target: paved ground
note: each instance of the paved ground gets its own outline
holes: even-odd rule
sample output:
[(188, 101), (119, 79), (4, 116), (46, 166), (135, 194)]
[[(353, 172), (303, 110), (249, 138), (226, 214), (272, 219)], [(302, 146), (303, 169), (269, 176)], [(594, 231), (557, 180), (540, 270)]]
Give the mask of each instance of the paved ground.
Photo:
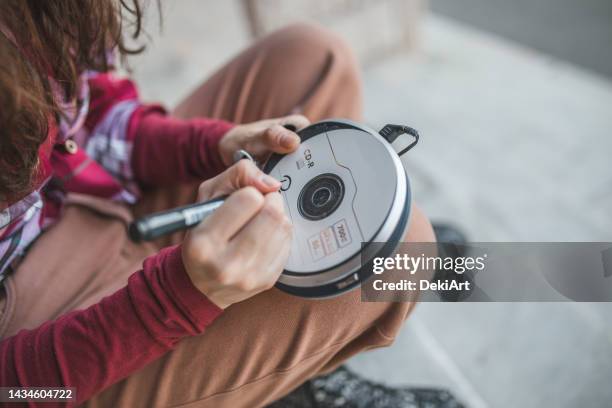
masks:
[(460, 20), (474, 26), (526, 45), (532, 48), (585, 67), (593, 71), (612, 77), (612, 3), (608, 0), (471, 0), (430, 0), (431, 7), (434, 12)]
[[(366, 71), (366, 114), (376, 125), (401, 118), (421, 129), (423, 142), (407, 159), (407, 167), (414, 183), (417, 197), (433, 219), (445, 219), (460, 225), (476, 241), (580, 241), (612, 239), (612, 172), (608, 155), (612, 148), (612, 85), (604, 79), (586, 73), (576, 68), (438, 17), (431, 17), (425, 25), (423, 52), (396, 57)], [(394, 348), (358, 357), (354, 364), (378, 378), (413, 384), (447, 384), (475, 407), (543, 407), (610, 406), (612, 391), (605, 383), (612, 373), (612, 306), (607, 304), (421, 304)]]
[[(433, 219), (453, 221), (467, 231), (473, 240), (513, 241), (565, 241), (612, 240), (612, 174), (609, 157), (612, 150), (612, 84), (607, 80), (561, 61), (434, 15), (425, 22), (422, 48), (418, 53), (401, 54), (368, 68), (364, 76), (366, 95), (366, 116), (369, 123), (377, 126), (388, 122), (406, 122), (422, 130), (422, 142), (409, 156), (406, 164), (414, 185), (415, 196)], [(609, 381), (612, 375), (612, 306), (605, 304), (500, 304), (420, 304), (393, 347), (358, 356), (350, 363), (368, 376), (393, 384), (432, 385), (449, 387), (473, 407), (607, 407), (612, 398)], [(171, 4), (173, 8), (166, 10), (165, 39), (156, 41), (149, 54), (134, 61), (135, 74), (147, 96), (172, 104), (222, 61), (249, 42), (247, 32), (239, 22), (241, 10), (234, 1), (204, 3), (192, 0)]]

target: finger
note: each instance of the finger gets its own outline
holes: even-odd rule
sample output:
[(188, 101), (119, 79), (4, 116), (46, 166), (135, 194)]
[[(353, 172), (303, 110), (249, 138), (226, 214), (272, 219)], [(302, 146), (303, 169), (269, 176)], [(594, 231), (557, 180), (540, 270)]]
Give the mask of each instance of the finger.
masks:
[(272, 152), (284, 154), (292, 152), (297, 149), (300, 143), (300, 137), (294, 132), (289, 130), (278, 124), (269, 127), (256, 135), (256, 137), (252, 140), (250, 150), (259, 155), (263, 154), (267, 152)]
[[(279, 193), (268, 193), (264, 198), (264, 203), (261, 209), (232, 239), (230, 244), (236, 252), (237, 251), (252, 253), (255, 259), (265, 260), (270, 269), (274, 273), (279, 273), (285, 263), (289, 252), (292, 233), (292, 228), (288, 219), (285, 214), (282, 198)], [(280, 269), (273, 266), (278, 264)]]
[(258, 190), (253, 187), (245, 187), (231, 194), (219, 208), (214, 213), (208, 217), (194, 229), (195, 232), (204, 231), (215, 236), (216, 239), (228, 241), (249, 222), (262, 208), (264, 204), (264, 197)]
[[(291, 236), (286, 234), (282, 234), (277, 232), (268, 238), (262, 246), (257, 249), (255, 256), (251, 261), (253, 265), (262, 265), (265, 267), (253, 268), (251, 270), (257, 270), (257, 274), (252, 274), (249, 278), (255, 281), (254, 285), (258, 287), (269, 288), (277, 281), (284, 268), (287, 264), (291, 248)], [(234, 245), (231, 241), (229, 245)]]
[(250, 246), (256, 247), (260, 243), (265, 243), (270, 237), (274, 236), (278, 233), (284, 234), (291, 230), (291, 226), (285, 213), (281, 195), (277, 192), (265, 194), (263, 205), (257, 215), (253, 217), (240, 233), (235, 236), (233, 241), (239, 242), (246, 242)]
[(201, 184), (198, 191), (198, 201), (206, 201), (212, 198), (223, 195), (227, 195), (241, 188), (250, 186), (254, 187), (262, 193), (266, 193), (276, 191), (280, 188), (280, 182), (268, 175), (262, 172), (254, 163), (249, 160), (239, 160), (239, 161), (217, 176)]
[(287, 263), (291, 249), (292, 241), (292, 235), (291, 226), (285, 230), (277, 229), (266, 241), (265, 247), (258, 250), (258, 255), (262, 261), (268, 265), (269, 278), (270, 276), (273, 280), (272, 284), (275, 282)]
[(302, 115), (299, 115), (295, 114), (297, 115), (292, 115), (281, 118), (280, 119), (280, 124), (284, 126), (285, 125), (292, 125), (297, 129), (295, 130), (299, 130), (309, 125), (310, 123), (309, 119)]

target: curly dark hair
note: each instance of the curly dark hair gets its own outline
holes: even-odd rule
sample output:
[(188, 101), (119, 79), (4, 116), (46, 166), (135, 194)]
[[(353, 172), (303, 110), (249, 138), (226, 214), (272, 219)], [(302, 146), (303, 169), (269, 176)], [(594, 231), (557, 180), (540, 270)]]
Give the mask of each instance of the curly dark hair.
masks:
[(85, 70), (107, 71), (111, 68), (106, 57), (108, 50), (113, 49), (122, 57), (141, 52), (144, 46), (127, 46), (124, 31), (134, 40), (142, 33), (142, 6), (138, 0), (1, 0), (0, 5), (0, 98), (0, 203), (18, 199), (30, 190), (37, 174), (38, 154), (39, 147), (46, 139), (50, 122), (57, 119), (60, 112), (52, 91), (50, 77), (58, 84), (67, 99), (75, 97), (79, 75)]

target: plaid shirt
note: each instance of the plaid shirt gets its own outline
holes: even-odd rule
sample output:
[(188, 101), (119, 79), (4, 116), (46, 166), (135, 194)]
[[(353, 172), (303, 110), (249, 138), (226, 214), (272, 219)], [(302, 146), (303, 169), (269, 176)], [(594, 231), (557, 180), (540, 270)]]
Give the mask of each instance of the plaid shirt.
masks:
[[(41, 147), (40, 160), (42, 173), (36, 189), (25, 197), (0, 211), (0, 266), (0, 282), (10, 265), (22, 255), (27, 247), (43, 230), (57, 219), (62, 202), (68, 191), (75, 191), (130, 203), (135, 202), (137, 190), (130, 164), (130, 158), (133, 140), (128, 134), (128, 128), (132, 115), (139, 105), (135, 86), (128, 80), (115, 78), (111, 74), (87, 72), (80, 76), (78, 98), (73, 101), (62, 101), (61, 106), (64, 114), (59, 122), (50, 132), (48, 144)], [(112, 101), (107, 100), (110, 93)]]

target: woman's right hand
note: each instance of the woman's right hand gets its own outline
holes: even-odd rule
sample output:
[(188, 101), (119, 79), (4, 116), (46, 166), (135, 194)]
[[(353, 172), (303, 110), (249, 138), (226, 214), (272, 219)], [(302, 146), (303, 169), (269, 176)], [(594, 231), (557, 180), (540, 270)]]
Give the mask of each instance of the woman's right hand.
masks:
[(292, 226), (285, 212), (281, 196), (278, 192), (281, 183), (259, 170), (251, 161), (241, 160), (216, 177), (201, 184), (198, 193), (198, 201), (205, 201), (223, 195), (230, 194), (223, 205), (196, 227), (188, 232), (182, 245), (182, 257), (187, 272), (195, 286), (220, 308), (225, 308), (234, 303), (242, 301), (270, 288), (275, 284), (287, 261), (291, 246)]

